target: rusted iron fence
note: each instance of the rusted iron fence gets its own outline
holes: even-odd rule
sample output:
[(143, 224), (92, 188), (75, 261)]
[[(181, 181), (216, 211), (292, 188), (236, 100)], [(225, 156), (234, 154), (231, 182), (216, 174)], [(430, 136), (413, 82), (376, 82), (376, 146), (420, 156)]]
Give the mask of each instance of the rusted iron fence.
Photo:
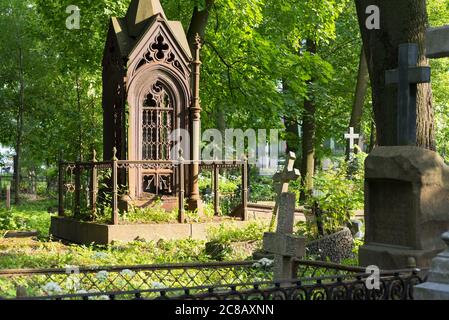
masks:
[(400, 270), (381, 273), (379, 290), (368, 289), (366, 280), (371, 274), (366, 274), (363, 268), (343, 266), (325, 262), (296, 260), (296, 280), (274, 281), (272, 267), (256, 261), (215, 263), (163, 265), (83, 268), (69, 267), (65, 269), (41, 270), (0, 270), (0, 297), (4, 299), (119, 299), (188, 299), (201, 300), (205, 299), (268, 300), (404, 300), (413, 299), (413, 286), (423, 282), (423, 275), (417, 270)]
[[(67, 162), (61, 161), (59, 165), (59, 204), (58, 208), (59, 216), (68, 216), (78, 219), (85, 219), (91, 221), (95, 221), (99, 213), (110, 217), (106, 223), (117, 225), (120, 219), (119, 211), (125, 211), (121, 205), (122, 197), (127, 194), (127, 172), (131, 169), (171, 169), (175, 173), (177, 181), (176, 188), (172, 193), (178, 197), (178, 221), (182, 224), (185, 220), (185, 206), (186, 190), (185, 173), (192, 161), (127, 161), (114, 159), (110, 161), (96, 162), (95, 158), (90, 162)], [(220, 215), (219, 204), (220, 199), (219, 184), (219, 170), (237, 170), (241, 172), (241, 186), (239, 191), (240, 195), (233, 200), (238, 199), (238, 204), (241, 208), (239, 215), (242, 220), (247, 220), (248, 192), (248, 163), (245, 159), (240, 161), (199, 161), (200, 170), (206, 171), (210, 170), (213, 174), (213, 198), (215, 215)]]
[[(23, 176), (20, 180), (20, 193), (27, 194), (36, 195), (40, 190), (56, 192), (56, 188), (52, 184), (46, 177), (42, 176)], [(11, 194), (15, 193), (14, 175), (0, 175), (0, 199), (5, 201), (6, 195), (5, 189), (9, 186)]]

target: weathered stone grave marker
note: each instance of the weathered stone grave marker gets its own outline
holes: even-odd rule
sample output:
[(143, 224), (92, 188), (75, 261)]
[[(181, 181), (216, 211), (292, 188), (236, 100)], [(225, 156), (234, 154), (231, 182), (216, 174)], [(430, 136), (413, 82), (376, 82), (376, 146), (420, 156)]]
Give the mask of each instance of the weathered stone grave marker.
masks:
[(297, 277), (294, 273), (294, 264), (293, 259), (303, 257), (305, 254), (305, 238), (294, 236), (293, 233), (296, 198), (295, 193), (282, 193), (279, 198), (279, 209), (277, 229), (275, 233), (265, 233), (264, 238), (264, 250), (269, 253), (274, 254), (275, 259), (274, 264), (274, 279), (277, 281), (294, 279)]
[[(438, 236), (449, 229), (449, 213), (447, 204), (449, 197), (449, 168), (437, 153), (423, 148), (416, 147), (416, 132), (417, 84), (430, 82), (430, 67), (417, 67), (418, 57), (418, 48), (416, 44), (402, 44), (399, 49), (399, 69), (386, 71), (386, 83), (398, 85), (398, 129), (397, 146), (375, 148), (366, 159), (365, 168), (365, 209), (366, 231), (365, 244), (359, 251), (360, 265), (376, 265), (383, 269), (398, 269), (406, 267), (411, 259), (415, 260), (418, 267), (429, 267), (432, 259), (446, 247)], [(447, 45), (449, 41), (449, 27), (436, 33), (431, 29), (427, 34), (427, 57), (449, 56)]]
[(290, 152), (288, 162), (283, 171), (276, 173), (273, 177), (273, 181), (278, 184), (276, 188), (276, 193), (277, 193), (275, 205), (273, 211), (273, 216), (270, 225), (270, 231), (273, 231), (279, 209), (280, 198), (282, 194), (288, 192), (289, 186), (290, 181), (296, 181), (300, 176), (299, 170), (294, 168), (295, 160), (296, 162), (296, 156), (294, 152)]

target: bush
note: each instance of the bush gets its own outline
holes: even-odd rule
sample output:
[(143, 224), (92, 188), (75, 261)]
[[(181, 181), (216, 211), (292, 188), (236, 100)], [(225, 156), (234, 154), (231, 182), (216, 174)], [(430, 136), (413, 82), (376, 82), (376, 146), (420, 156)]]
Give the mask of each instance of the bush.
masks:
[[(367, 154), (359, 154), (351, 164), (343, 160), (337, 161), (337, 165), (330, 170), (318, 172), (314, 178), (314, 193), (306, 202), (306, 207), (312, 209), (316, 203), (322, 212), (322, 223), (325, 233), (329, 234), (337, 231), (342, 227), (346, 226), (350, 222), (354, 210), (362, 209), (364, 205), (364, 161)], [(302, 234), (313, 237), (317, 235), (317, 226), (309, 223), (305, 226), (299, 226)]]
[(268, 222), (260, 222), (256, 221), (249, 224), (244, 228), (240, 228), (234, 224), (230, 223), (224, 223), (217, 227), (212, 227), (208, 232), (208, 239), (212, 242), (227, 244), (233, 242), (256, 241), (262, 240), (264, 234), (268, 228)]
[(152, 206), (144, 208), (140, 208), (134, 207), (127, 212), (123, 214), (123, 220), (133, 223), (166, 223), (177, 222), (178, 216), (178, 210), (174, 210), (170, 212), (166, 211), (162, 206), (163, 205), (161, 200), (157, 200)]

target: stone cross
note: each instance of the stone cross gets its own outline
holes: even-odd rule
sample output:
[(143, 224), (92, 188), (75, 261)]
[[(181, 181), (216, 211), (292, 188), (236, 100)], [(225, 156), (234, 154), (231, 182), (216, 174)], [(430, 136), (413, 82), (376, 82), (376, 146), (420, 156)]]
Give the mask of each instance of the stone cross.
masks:
[(270, 226), (270, 231), (273, 231), (275, 223), (276, 217), (278, 213), (280, 197), (283, 193), (288, 192), (289, 186), (290, 181), (296, 181), (300, 176), (299, 170), (294, 168), (296, 157), (295, 153), (290, 152), (288, 162), (283, 171), (276, 173), (273, 177), (273, 181), (280, 184), (275, 190), (277, 194), (276, 199), (275, 207), (274, 207), (272, 220)]
[(418, 60), (418, 48), (417, 44), (407, 43), (399, 46), (399, 65), (398, 69), (386, 71), (386, 84), (389, 85), (397, 84), (398, 88), (397, 123), (397, 145), (416, 145), (417, 95), (417, 83), (430, 83), (430, 67), (421, 67), (417, 66)]
[(349, 140), (350, 146), (350, 153), (351, 159), (353, 154), (355, 145), (355, 140), (356, 140), (360, 139), (360, 135), (355, 133), (353, 127), (350, 127), (349, 129), (349, 133), (347, 134), (345, 134), (345, 139)]
[(296, 200), (296, 195), (293, 193), (281, 193), (279, 200), (279, 209), (277, 229), (275, 233), (270, 232), (264, 234), (263, 246), (265, 251), (274, 255), (275, 259), (274, 264), (274, 277), (275, 281), (290, 280), (298, 278), (294, 273), (294, 264), (293, 259), (303, 257), (305, 253), (305, 238), (294, 236), (293, 233), (295, 210)]
[(428, 58), (438, 58), (449, 57), (449, 25), (437, 28), (431, 28), (427, 30), (426, 37), (426, 48), (427, 54), (426, 54)]

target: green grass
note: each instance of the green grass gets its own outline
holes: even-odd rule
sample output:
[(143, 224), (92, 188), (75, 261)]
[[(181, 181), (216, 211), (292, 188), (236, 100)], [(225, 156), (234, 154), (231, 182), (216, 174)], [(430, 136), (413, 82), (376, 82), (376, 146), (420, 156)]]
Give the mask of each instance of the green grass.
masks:
[[(0, 269), (23, 268), (62, 268), (68, 265), (87, 266), (102, 266), (125, 265), (171, 263), (192, 262), (205, 262), (213, 259), (205, 253), (205, 241), (186, 240), (174, 241), (137, 241), (126, 244), (117, 243), (106, 246), (100, 246), (92, 245), (88, 246), (74, 245), (67, 245), (53, 240), (48, 236), (51, 216), (47, 211), (49, 207), (55, 207), (55, 203), (48, 201), (35, 201), (13, 207), (11, 211), (6, 211), (5, 207), (0, 207), (0, 246)], [(6, 230), (38, 230), (41, 235), (38, 239), (1, 239)], [(220, 237), (229, 238), (238, 233), (231, 224), (227, 232), (224, 226)], [(240, 259), (242, 255), (238, 253), (229, 256), (230, 260)], [(136, 216), (136, 221), (141, 220)], [(162, 217), (161, 211), (158, 217)], [(151, 219), (160, 220), (153, 217)]]
[(13, 242), (8, 239), (4, 239), (0, 244), (0, 269), (33, 268), (63, 268), (69, 265), (82, 266), (104, 266), (127, 265), (154, 264), (188, 262), (203, 262), (210, 261), (210, 258), (204, 253), (204, 241), (194, 241), (190, 240), (159, 242), (140, 242), (138, 241), (127, 244), (115, 244), (107, 246), (93, 246), (65, 245), (58, 242), (47, 241), (31, 242)]
[(48, 213), (48, 208), (55, 207), (55, 203), (52, 201), (45, 200), (41, 201), (25, 202), (17, 206), (12, 206), (11, 211), (7, 211), (4, 205), (0, 206), (0, 237), (4, 233), (1, 231), (12, 230), (19, 230), (26, 231), (35, 230), (39, 231), (41, 237), (48, 237), (51, 213)]
[(262, 240), (264, 234), (268, 229), (268, 222), (255, 221), (250, 223), (244, 228), (240, 228), (236, 225), (232, 223), (224, 223), (217, 227), (214, 227), (209, 230), (209, 240), (212, 241), (222, 243), (254, 241)]
[[(91, 246), (67, 245), (53, 240), (48, 236), (51, 215), (47, 211), (49, 207), (55, 208), (55, 203), (50, 201), (35, 201), (13, 207), (11, 211), (6, 211), (5, 207), (0, 207), (0, 230), (38, 230), (41, 235), (38, 239), (1, 239), (4, 232), (0, 231), (0, 269), (33, 268), (63, 268), (68, 265), (85, 266), (104, 266), (195, 262), (205, 262), (214, 260), (205, 251), (205, 241), (186, 240), (172, 241), (137, 241), (126, 244), (116, 243), (106, 246), (89, 245)], [(233, 242), (242, 242), (261, 241), (264, 233), (268, 227), (266, 223), (256, 221), (248, 224), (246, 228), (240, 229), (232, 222), (225, 223), (209, 230), (208, 240), (228, 245)], [(231, 252), (226, 255), (226, 260), (240, 260), (250, 258), (243, 252)], [(348, 261), (347, 264), (357, 264), (352, 261)]]

